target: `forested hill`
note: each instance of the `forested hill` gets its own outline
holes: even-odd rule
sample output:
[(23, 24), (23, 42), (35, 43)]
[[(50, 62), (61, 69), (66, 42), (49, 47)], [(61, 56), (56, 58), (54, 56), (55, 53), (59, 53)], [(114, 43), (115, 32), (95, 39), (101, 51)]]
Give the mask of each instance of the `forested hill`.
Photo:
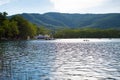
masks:
[(59, 28), (63, 27), (76, 28), (90, 27), (93, 28), (104, 28), (102, 29), (111, 28), (120, 28), (120, 13), (103, 14), (74, 14), (58, 13), (53, 13), (37, 14), (33, 14), (35, 13), (31, 14), (24, 13), (20, 15), (24, 16), (23, 17), (33, 23), (38, 25), (39, 26), (43, 25), (49, 28), (54, 28), (52, 27)]

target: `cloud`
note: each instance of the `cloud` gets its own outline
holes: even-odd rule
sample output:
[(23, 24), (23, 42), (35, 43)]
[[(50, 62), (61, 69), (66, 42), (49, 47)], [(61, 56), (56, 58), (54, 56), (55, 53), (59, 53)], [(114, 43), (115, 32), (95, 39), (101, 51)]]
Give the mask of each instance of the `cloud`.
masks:
[(107, 0), (50, 0), (53, 4), (55, 9), (60, 12), (66, 12), (73, 13), (80, 12), (84, 12), (88, 10), (89, 12), (90, 10), (88, 9), (91, 9), (95, 7), (101, 6), (104, 2), (109, 1)]
[(8, 3), (12, 1), (13, 0), (0, 0), (0, 5), (3, 5)]

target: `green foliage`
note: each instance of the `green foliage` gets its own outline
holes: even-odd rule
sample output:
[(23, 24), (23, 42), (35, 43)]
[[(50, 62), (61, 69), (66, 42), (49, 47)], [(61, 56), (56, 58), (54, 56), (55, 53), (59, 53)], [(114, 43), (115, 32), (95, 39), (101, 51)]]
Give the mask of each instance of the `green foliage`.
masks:
[(1, 13), (0, 14), (0, 22), (1, 20), (0, 25), (0, 39), (27, 39), (28, 36), (32, 38), (37, 34), (37, 26), (32, 24), (32, 23), (29, 22), (19, 15), (15, 15), (9, 19), (8, 19), (6, 15), (8, 14), (5, 12)]
[(40, 34), (45, 35), (46, 34), (50, 34), (51, 31), (43, 26), (39, 26), (41, 27), (37, 27), (37, 34), (39, 35)]
[(56, 34), (55, 32), (54, 37), (59, 38), (120, 38), (120, 30), (116, 29), (99, 29), (89, 28), (86, 28), (82, 29), (63, 29), (56, 31)]
[(9, 20), (4, 20), (3, 22), (3, 26), (2, 26), (5, 31), (5, 33), (4, 37), (9, 38), (13, 35), (12, 34), (10, 24)]
[(41, 25), (45, 26), (50, 29), (59, 28), (67, 27), (72, 28), (84, 28), (88, 27), (93, 28), (99, 28), (103, 29), (112, 28), (120, 28), (120, 13), (108, 14), (71, 14), (57, 13), (53, 13), (37, 14), (29, 14), (25, 13), (20, 15), (22, 16), (29, 21), (39, 26), (43, 26)]
[(21, 39), (26, 39), (28, 36), (32, 38), (36, 35), (36, 26), (29, 22), (19, 15), (16, 15), (12, 17), (11, 20), (17, 21), (18, 26), (17, 24), (19, 32), (18, 38), (19, 37)]
[(17, 26), (17, 22), (13, 20), (12, 20), (9, 25), (11, 29), (12, 36), (10, 37), (15, 38), (19, 33), (19, 31)]
[(2, 38), (5, 33), (5, 31), (1, 26), (0, 28), (0, 38)]
[(0, 26), (3, 25), (3, 21), (7, 19), (7, 17), (5, 16), (9, 15), (5, 12), (1, 13), (0, 11)]
[(0, 32), (1, 36), (0, 38), (4, 37), (5, 38), (12, 38), (16, 36), (16, 34), (17, 36), (19, 32), (17, 26), (17, 22), (13, 21), (5, 20), (4, 19), (3, 24), (0, 28)]
[[(43, 34), (43, 35), (48, 34), (55, 37), (56, 38), (120, 38), (120, 31), (119, 27), (120, 27), (119, 23), (120, 19), (119, 14), (113, 14), (99, 15), (85, 14), (87, 15), (73, 14), (66, 14), (54, 13), (50, 13), (42, 15), (39, 16), (39, 14), (29, 15), (28, 17), (36, 17), (32, 20), (34, 21), (38, 16), (39, 19), (35, 21), (35, 22), (40, 20), (41, 22), (46, 24), (47, 22), (47, 26), (59, 26), (60, 28), (55, 28), (51, 30), (43, 26), (41, 26), (39, 27), (34, 24), (33, 24), (25, 19), (20, 15), (15, 15), (10, 18), (7, 17), (7, 13), (5, 12), (1, 13), (0, 11), (0, 39), (27, 39), (28, 35), (31, 39), (32, 38), (36, 35)], [(108, 29), (112, 26), (109, 27), (109, 24), (117, 27), (113, 27), (117, 29)], [(88, 28), (77, 28), (78, 26), (81, 27), (81, 25), (86, 27)], [(71, 27), (69, 28), (62, 28), (64, 26), (66, 27), (67, 26), (66, 25)], [(100, 26), (96, 29), (95, 27), (94, 29), (95, 25)], [(29, 18), (30, 21), (33, 18)], [(107, 29), (103, 29), (104, 28), (109, 28)], [(102, 28), (102, 29), (98, 29), (98, 28)], [(114, 21), (111, 20), (113, 19)], [(27, 15), (26, 13), (25, 15)], [(76, 24), (76, 28), (75, 26)], [(60, 27), (61, 25), (62, 27)], [(92, 24), (93, 23), (95, 24)], [(114, 24), (116, 25), (113, 25)], [(102, 26), (104, 27), (101, 27)]]

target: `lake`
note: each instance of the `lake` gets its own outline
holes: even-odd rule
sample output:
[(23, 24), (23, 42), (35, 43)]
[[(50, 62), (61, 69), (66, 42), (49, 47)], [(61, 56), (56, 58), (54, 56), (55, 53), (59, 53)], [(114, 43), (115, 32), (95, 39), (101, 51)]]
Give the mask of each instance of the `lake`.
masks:
[(38, 40), (18, 41), (1, 41), (0, 44), (0, 80), (120, 80), (120, 39), (59, 39), (55, 40)]

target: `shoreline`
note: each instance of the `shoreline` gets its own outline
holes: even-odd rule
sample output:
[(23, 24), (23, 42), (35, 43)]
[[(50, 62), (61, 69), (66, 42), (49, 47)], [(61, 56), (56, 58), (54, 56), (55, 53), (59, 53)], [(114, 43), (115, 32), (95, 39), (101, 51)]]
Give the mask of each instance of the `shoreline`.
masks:
[(35, 39), (23, 40), (25, 39), (21, 40), (23, 39), (16, 40), (0, 40), (0, 42), (4, 42), (5, 41), (5, 42), (10, 41), (31, 41), (44, 42), (58, 42), (63, 43), (61, 42), (66, 43), (73, 43), (86, 42), (120, 42), (120, 38), (55, 38), (50, 40), (40, 39)]

